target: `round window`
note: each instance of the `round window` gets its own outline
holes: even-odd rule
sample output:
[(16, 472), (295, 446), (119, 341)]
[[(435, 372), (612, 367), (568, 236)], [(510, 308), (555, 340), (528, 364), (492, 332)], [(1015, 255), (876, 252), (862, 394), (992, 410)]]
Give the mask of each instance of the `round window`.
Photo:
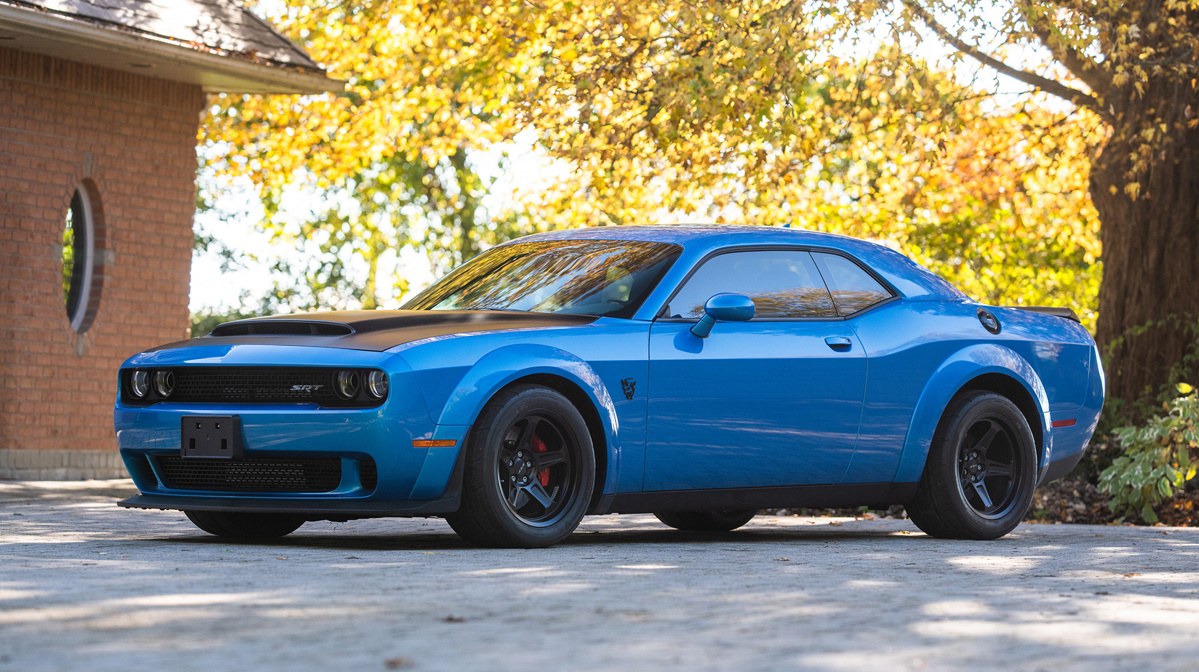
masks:
[(62, 243), (62, 286), (66, 312), (72, 329), (81, 333), (90, 325), (91, 299), (95, 260), (95, 230), (92, 206), (87, 190), (81, 187), (74, 192), (66, 217)]

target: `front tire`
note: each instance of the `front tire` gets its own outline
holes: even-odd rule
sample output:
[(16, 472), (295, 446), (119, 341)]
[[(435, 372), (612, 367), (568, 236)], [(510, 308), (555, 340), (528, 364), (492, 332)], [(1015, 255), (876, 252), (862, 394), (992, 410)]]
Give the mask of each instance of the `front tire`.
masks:
[(1023, 414), (1008, 398), (990, 392), (972, 391), (955, 398), (947, 408), (934, 436), (924, 473), (913, 501), (905, 505), (912, 521), (930, 536), (959, 539), (988, 540), (1002, 537), (1014, 529), (1024, 518), (1032, 501), (1037, 471), (1037, 452), (1033, 435)]
[(659, 521), (678, 530), (700, 532), (727, 532), (741, 527), (746, 524), (757, 514), (757, 510), (722, 510), (718, 511), (680, 512), (662, 512), (653, 514)]
[(468, 437), (462, 500), (459, 510), (445, 518), (458, 535), (474, 544), (487, 547), (529, 548), (548, 547), (565, 539), (578, 526), (589, 505), (595, 479), (595, 459), (593, 445), (584, 418), (565, 396), (552, 389), (531, 385), (521, 385), (501, 392), (485, 406)]
[(186, 510), (185, 515), (200, 529), (216, 536), (248, 541), (259, 541), (275, 539), (288, 535), (300, 527), (306, 520), (295, 515), (243, 512), (230, 512)]

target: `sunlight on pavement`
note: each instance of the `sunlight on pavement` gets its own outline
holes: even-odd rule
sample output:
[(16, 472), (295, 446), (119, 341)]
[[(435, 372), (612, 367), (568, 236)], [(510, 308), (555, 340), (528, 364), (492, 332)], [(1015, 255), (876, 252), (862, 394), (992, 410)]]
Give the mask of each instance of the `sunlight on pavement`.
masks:
[(922, 609), (923, 613), (930, 616), (965, 616), (986, 614), (993, 610), (980, 601), (964, 600), (949, 600), (926, 604)]
[(947, 562), (959, 569), (998, 575), (1010, 575), (1024, 573), (1038, 566), (1044, 558), (989, 556), (960, 556), (948, 559)]

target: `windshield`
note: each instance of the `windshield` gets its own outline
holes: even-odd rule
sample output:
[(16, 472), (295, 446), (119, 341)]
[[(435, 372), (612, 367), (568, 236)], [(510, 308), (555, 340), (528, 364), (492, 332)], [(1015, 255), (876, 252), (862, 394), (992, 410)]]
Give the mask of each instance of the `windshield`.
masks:
[(427, 310), (506, 310), (593, 315), (630, 318), (681, 251), (677, 245), (636, 241), (590, 240), (567, 240), (522, 243), (500, 246), (482, 254), (455, 270), (404, 305), (404, 309)]

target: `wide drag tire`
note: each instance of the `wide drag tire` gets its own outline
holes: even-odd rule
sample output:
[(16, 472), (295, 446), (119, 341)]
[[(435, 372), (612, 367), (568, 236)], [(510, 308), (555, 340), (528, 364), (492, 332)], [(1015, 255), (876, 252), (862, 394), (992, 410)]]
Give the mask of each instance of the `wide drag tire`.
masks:
[(562, 541), (578, 526), (589, 505), (595, 478), (594, 448), (584, 419), (567, 398), (553, 389), (524, 384), (503, 391), (487, 403), (471, 430), (467, 443), (462, 500), (459, 510), (445, 518), (458, 535), (474, 544), (487, 547), (529, 548), (547, 547)]
[(746, 524), (757, 514), (757, 510), (723, 510), (721, 511), (675, 512), (664, 512), (652, 514), (661, 522), (671, 527), (684, 531), (707, 532), (727, 532), (738, 528)]
[(288, 535), (300, 527), (307, 520), (302, 517), (284, 514), (241, 512), (222, 512), (187, 510), (185, 514), (198, 528), (216, 536), (248, 541), (276, 539)]
[(955, 398), (947, 408), (935, 433), (923, 475), (914, 499), (905, 505), (910, 517), (920, 529), (932, 536), (944, 538), (986, 540), (1002, 537), (1015, 528), (1025, 516), (1031, 503), (1037, 474), (1037, 452), (1033, 435), (1023, 414), (1010, 400), (997, 394), (973, 390)]

